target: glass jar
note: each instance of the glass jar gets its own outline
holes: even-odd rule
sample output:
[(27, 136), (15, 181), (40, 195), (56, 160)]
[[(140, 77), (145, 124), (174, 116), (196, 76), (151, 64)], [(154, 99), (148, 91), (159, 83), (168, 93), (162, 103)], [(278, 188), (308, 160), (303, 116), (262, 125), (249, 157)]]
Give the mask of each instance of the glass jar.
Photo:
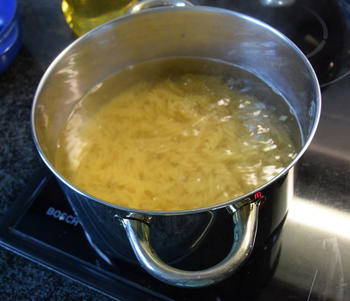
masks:
[(69, 25), (74, 33), (79, 36), (92, 29), (114, 18), (122, 16), (131, 6), (135, 4), (139, 0), (62, 0), (62, 10), (64, 14), (66, 21)]

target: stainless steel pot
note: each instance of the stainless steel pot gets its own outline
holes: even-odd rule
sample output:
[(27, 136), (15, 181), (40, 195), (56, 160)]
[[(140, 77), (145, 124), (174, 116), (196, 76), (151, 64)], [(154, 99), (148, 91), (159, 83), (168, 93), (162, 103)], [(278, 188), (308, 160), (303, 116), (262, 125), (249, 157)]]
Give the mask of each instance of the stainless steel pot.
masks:
[[(84, 35), (63, 51), (54, 61), (43, 76), (36, 92), (32, 110), (32, 127), (34, 139), (41, 157), (58, 179), (80, 221), (91, 244), (108, 263), (118, 256), (133, 261), (137, 260), (149, 273), (160, 280), (176, 286), (195, 287), (213, 284), (229, 276), (247, 259), (253, 247), (262, 244), (284, 220), (293, 191), (293, 167), (307, 148), (316, 130), (320, 114), (321, 100), (319, 86), (314, 71), (305, 57), (293, 43), (271, 27), (247, 16), (223, 9), (185, 6), (173, 8), (165, 7), (153, 9), (114, 20)], [(74, 106), (86, 92), (112, 74), (128, 66), (157, 58), (174, 56), (193, 57), (204, 57), (223, 60), (246, 69), (262, 79), (285, 98), (296, 113), (303, 138), (303, 146), (296, 158), (276, 177), (261, 187), (242, 197), (211, 207), (185, 211), (167, 212), (144, 211), (120, 207), (95, 198), (76, 188), (56, 171), (53, 164), (58, 134)], [(229, 217), (233, 221), (222, 235), (231, 235), (232, 245), (226, 257), (219, 262), (196, 271), (186, 271), (169, 265), (197, 248), (211, 230), (214, 221)]]

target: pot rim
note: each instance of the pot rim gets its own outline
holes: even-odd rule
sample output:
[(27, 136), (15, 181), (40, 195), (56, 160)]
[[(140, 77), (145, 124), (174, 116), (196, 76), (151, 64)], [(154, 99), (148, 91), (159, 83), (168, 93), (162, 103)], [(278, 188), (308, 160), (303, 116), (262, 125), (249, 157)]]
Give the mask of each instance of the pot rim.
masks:
[[(74, 41), (69, 45), (54, 59), (45, 72), (39, 83), (35, 93), (31, 111), (31, 129), (34, 143), (41, 158), (54, 175), (62, 182), (77, 193), (85, 197), (102, 204), (125, 212), (131, 212), (147, 216), (172, 215), (178, 215), (191, 214), (220, 209), (234, 205), (239, 205), (243, 200), (247, 200), (251, 203), (256, 201), (252, 200), (251, 196), (260, 192), (285, 175), (297, 162), (305, 152), (309, 146), (316, 132), (321, 113), (321, 91), (316, 74), (311, 64), (302, 52), (292, 41), (279, 31), (267, 24), (250, 16), (231, 10), (221, 8), (205, 6), (188, 6), (184, 7), (163, 7), (148, 9), (135, 14), (127, 15), (114, 19), (97, 27), (86, 33)], [(123, 22), (127, 19), (132, 18), (137, 18), (142, 15), (147, 14), (156, 14), (165, 11), (205, 11), (218, 14), (226, 14), (246, 20), (271, 32), (288, 44), (303, 61), (312, 78), (313, 84), (316, 94), (315, 100), (316, 104), (314, 122), (308, 139), (304, 143), (297, 155), (280, 173), (264, 184), (249, 192), (239, 197), (227, 201), (223, 203), (193, 209), (170, 211), (163, 211), (136, 209), (120, 206), (97, 198), (77, 188), (67, 180), (58, 172), (50, 161), (45, 155), (39, 143), (35, 128), (35, 119), (37, 104), (41, 91), (52, 71), (63, 57), (73, 48), (78, 44), (96, 34), (106, 27)]]

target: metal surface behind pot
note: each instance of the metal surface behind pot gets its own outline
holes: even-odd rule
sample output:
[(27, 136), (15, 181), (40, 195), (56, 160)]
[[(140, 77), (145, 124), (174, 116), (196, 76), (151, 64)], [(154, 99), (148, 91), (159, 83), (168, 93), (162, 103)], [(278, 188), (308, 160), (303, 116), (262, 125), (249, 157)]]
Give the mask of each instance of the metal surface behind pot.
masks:
[[(35, 143), (42, 158), (60, 181), (93, 246), (108, 260), (115, 255), (108, 255), (113, 248), (118, 248), (115, 242), (108, 247), (102, 242), (99, 232), (101, 228), (105, 229), (104, 237), (113, 235), (114, 239), (122, 241), (126, 239), (125, 235), (112, 234), (110, 227), (104, 227), (105, 217), (99, 218), (98, 210), (108, 217), (107, 211), (112, 210), (113, 214), (120, 217), (134, 251), (140, 262), (150, 273), (159, 279), (174, 285), (185, 286), (200, 286), (212, 284), (228, 276), (248, 257), (255, 240), (263, 240), (259, 233), (271, 233), (284, 218), (291, 190), (289, 169), (294, 165), (309, 145), (315, 132), (320, 114), (321, 103), (319, 86), (314, 72), (308, 61), (295, 45), (281, 34), (265, 24), (246, 16), (231, 11), (205, 7), (187, 7), (183, 8), (158, 8), (114, 20), (84, 35), (60, 54), (47, 70), (40, 83), (35, 96), (32, 112), (32, 126)], [(177, 212), (152, 212), (120, 207), (91, 197), (70, 184), (55, 170), (53, 163), (58, 135), (74, 106), (90, 89), (114, 73), (128, 66), (154, 59), (174, 56), (201, 57), (222, 60), (241, 67), (255, 74), (287, 99), (299, 122), (304, 142), (303, 147), (299, 154), (283, 172), (268, 183), (246, 195), (226, 203), (206, 208)], [(232, 214), (235, 226), (227, 231), (231, 234), (233, 230), (237, 238), (232, 247), (233, 253), (241, 253), (239, 261), (222, 271), (226, 261), (221, 261), (221, 267), (217, 266), (212, 267), (211, 274), (204, 271), (188, 274), (176, 271), (170, 272), (171, 268), (156, 258), (156, 251), (150, 246), (148, 221), (151, 215), (153, 223), (170, 215), (175, 218), (179, 215), (191, 215), (211, 212), (216, 215), (224, 210), (227, 215), (227, 208)], [(188, 237), (203, 238), (210, 227), (194, 227)], [(265, 197), (264, 202), (269, 204), (271, 216), (264, 216), (264, 211), (258, 209), (261, 201), (260, 194)], [(244, 244), (244, 238), (249, 235), (249, 243)], [(91, 219), (96, 209), (96, 218)], [(268, 217), (275, 221), (269, 222)], [(115, 227), (121, 226), (114, 222)]]

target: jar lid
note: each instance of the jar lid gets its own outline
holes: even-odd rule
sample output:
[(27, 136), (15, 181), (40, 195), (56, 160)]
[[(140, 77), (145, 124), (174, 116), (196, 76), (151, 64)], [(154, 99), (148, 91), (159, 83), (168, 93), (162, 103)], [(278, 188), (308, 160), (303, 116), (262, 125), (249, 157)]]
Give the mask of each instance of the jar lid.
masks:
[(18, 19), (17, 9), (17, 5), (16, 0), (2, 0), (0, 3), (0, 73), (2, 73), (10, 64), (13, 61), (17, 54), (21, 44), (20, 31)]

